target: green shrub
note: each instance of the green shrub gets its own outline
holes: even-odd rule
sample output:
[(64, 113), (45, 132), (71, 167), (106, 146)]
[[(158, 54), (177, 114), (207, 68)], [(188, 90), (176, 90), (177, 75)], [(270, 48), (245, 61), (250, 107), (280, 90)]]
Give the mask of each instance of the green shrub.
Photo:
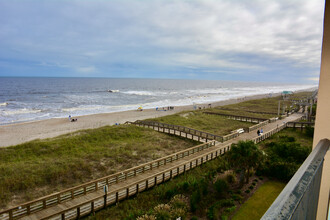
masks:
[(304, 132), (307, 137), (309, 137), (313, 138), (314, 134), (314, 128), (310, 126), (306, 126), (305, 129), (305, 131)]
[(218, 194), (219, 195), (221, 196), (225, 194), (225, 193), (228, 189), (229, 187), (226, 181), (222, 179), (218, 179), (214, 184), (214, 188), (215, 188)]
[(231, 198), (234, 200), (239, 202), (240, 203), (243, 199), (243, 197), (241, 195), (237, 194), (233, 194)]
[(161, 204), (154, 207), (154, 213), (157, 219), (160, 220), (167, 220), (171, 218), (171, 206), (167, 204)]
[(248, 190), (245, 190), (246, 195), (247, 194), (250, 193), (250, 192), (249, 188)]
[(252, 185), (255, 186), (256, 184), (256, 182), (252, 182)]
[(193, 217), (192, 215), (191, 220), (198, 220), (198, 217), (194, 216)]
[(229, 184), (232, 184), (236, 182), (236, 178), (234, 174), (230, 173), (228, 175), (227, 173), (226, 179)]
[(191, 196), (190, 201), (190, 203), (191, 211), (194, 212), (197, 210), (199, 203), (201, 200), (201, 196), (199, 191), (194, 191)]
[(251, 185), (250, 187), (249, 185), (249, 189), (251, 189), (251, 190), (255, 187)]

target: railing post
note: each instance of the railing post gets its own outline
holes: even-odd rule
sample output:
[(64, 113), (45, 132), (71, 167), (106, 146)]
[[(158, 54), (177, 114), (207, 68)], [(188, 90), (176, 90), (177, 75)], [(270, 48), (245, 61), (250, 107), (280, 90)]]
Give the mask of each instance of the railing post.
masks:
[(13, 218), (13, 214), (12, 210), (9, 210), (9, 220), (12, 220)]
[(94, 214), (94, 201), (92, 201), (91, 204), (91, 213)]

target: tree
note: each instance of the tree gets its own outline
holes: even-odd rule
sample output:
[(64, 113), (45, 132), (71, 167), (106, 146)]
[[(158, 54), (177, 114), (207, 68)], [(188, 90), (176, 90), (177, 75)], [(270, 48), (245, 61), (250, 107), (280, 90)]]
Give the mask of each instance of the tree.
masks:
[(264, 158), (263, 151), (259, 150), (255, 143), (251, 141), (240, 141), (236, 144), (232, 144), (230, 152), (229, 150), (228, 155), (229, 160), (235, 169), (236, 168), (237, 168), (241, 170), (240, 175), (240, 187), (242, 187), (245, 179), (247, 183), (248, 182), (251, 168), (256, 168), (263, 162)]

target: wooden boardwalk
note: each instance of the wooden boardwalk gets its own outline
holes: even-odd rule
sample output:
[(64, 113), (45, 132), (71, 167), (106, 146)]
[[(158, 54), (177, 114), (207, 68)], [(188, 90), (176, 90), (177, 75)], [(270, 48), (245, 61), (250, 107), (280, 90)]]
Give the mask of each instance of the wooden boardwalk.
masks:
[(234, 138), (223, 143), (212, 141), (168, 156), (124, 171), (101, 179), (72, 188), (62, 192), (53, 194), (32, 202), (29, 202), (5, 211), (0, 211), (0, 220), (15, 219), (73, 219), (92, 213), (109, 205), (117, 203), (120, 201), (156, 185), (166, 181), (176, 176), (217, 157), (223, 154), (230, 149), (231, 144), (243, 140), (252, 140), (257, 143), (286, 127), (286, 123), (294, 121), (300, 118), (302, 114), (292, 114), (287, 118), (266, 124), (262, 127), (264, 132), (263, 136), (257, 136), (257, 132), (244, 133)]

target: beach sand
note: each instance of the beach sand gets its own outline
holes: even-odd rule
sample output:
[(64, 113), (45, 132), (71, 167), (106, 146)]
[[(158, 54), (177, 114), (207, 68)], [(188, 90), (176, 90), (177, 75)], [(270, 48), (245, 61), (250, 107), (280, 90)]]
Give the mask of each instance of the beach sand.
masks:
[[(187, 110), (193, 110), (193, 104), (188, 106), (183, 106), (175, 107), (174, 110), (164, 111), (157, 111), (154, 109), (146, 109), (142, 111), (128, 111), (109, 113), (98, 114), (73, 117), (78, 119), (77, 122), (70, 122), (68, 118), (58, 118), (39, 121), (12, 124), (0, 126), (0, 147), (5, 147), (19, 144), (37, 139), (41, 139), (50, 138), (84, 129), (91, 129), (109, 125), (113, 125), (116, 123), (124, 123), (127, 121), (143, 120), (143, 119), (159, 117), (176, 113)], [(227, 105), (253, 99), (258, 99), (270, 96), (268, 95), (258, 95), (246, 97), (245, 98), (233, 99), (211, 103), (212, 107)], [(202, 107), (208, 108), (208, 104), (197, 104), (197, 106)], [(280, 95), (278, 94), (273, 94), (273, 96)]]

